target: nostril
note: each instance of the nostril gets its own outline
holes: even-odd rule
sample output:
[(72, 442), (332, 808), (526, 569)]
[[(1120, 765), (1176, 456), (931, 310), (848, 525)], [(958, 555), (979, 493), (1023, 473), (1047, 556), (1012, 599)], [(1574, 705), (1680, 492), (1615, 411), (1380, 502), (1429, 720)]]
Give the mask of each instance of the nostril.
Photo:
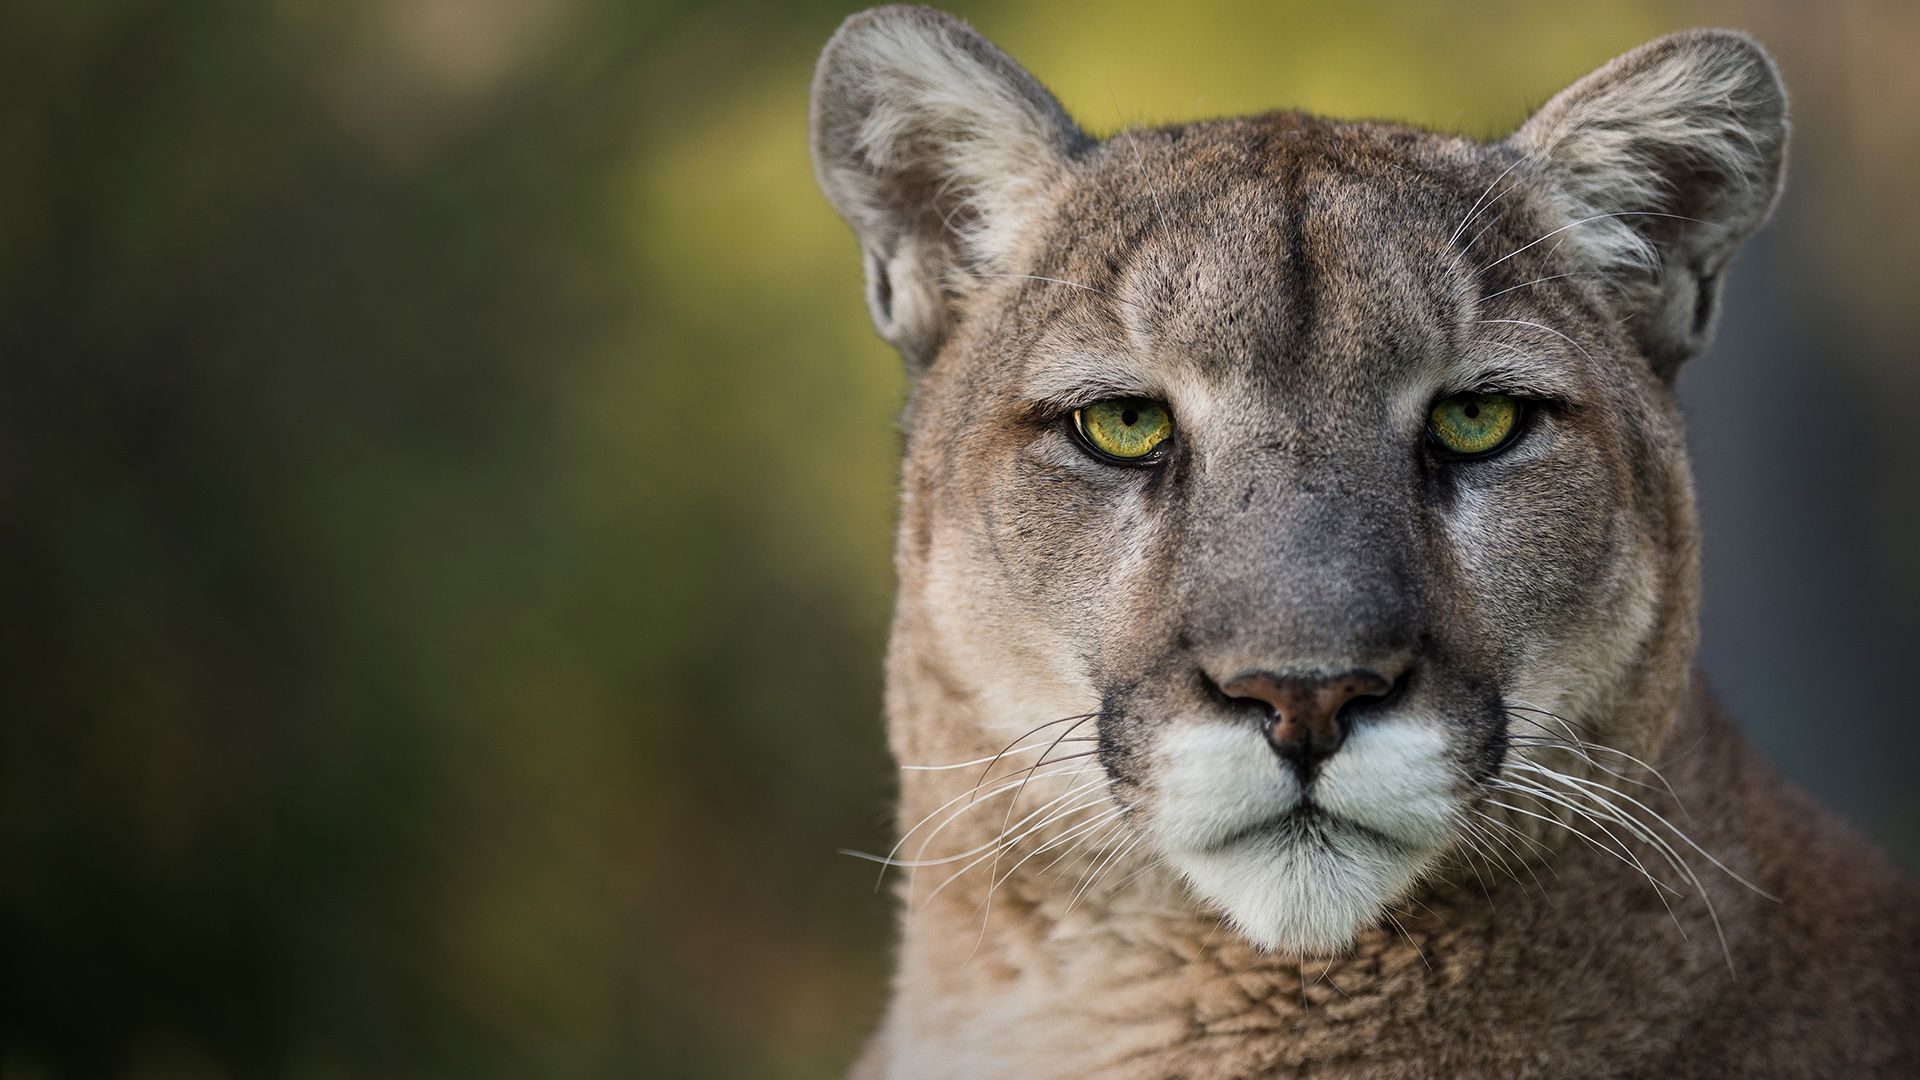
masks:
[(1307, 777), (1318, 762), (1336, 751), (1343, 742), (1356, 711), (1389, 701), (1405, 688), (1406, 672), (1392, 682), (1374, 670), (1357, 669), (1331, 676), (1309, 675), (1285, 675), (1269, 672), (1253, 672), (1236, 677), (1218, 687), (1227, 698), (1259, 702), (1267, 708), (1265, 732), (1270, 745)]
[(1359, 713), (1376, 710), (1389, 706), (1403, 697), (1411, 680), (1411, 669), (1402, 671), (1391, 683), (1382, 687), (1377, 683), (1358, 688), (1340, 709), (1344, 713)]

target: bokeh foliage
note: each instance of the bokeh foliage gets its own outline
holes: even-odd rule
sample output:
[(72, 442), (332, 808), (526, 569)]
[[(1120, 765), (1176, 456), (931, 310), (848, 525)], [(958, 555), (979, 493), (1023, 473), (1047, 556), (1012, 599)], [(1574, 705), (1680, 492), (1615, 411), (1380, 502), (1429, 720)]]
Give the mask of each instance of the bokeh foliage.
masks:
[[(154, 2), (10, 3), (0, 11), (0, 676), (0, 1072), (8, 1077), (829, 1076), (844, 1067), (883, 999), (889, 905), (835, 848), (885, 843), (888, 783), (879, 716), (900, 372), (865, 323), (853, 241), (814, 191), (805, 150), (805, 92), (813, 56), (846, 9), (834, 5), (536, 0)], [(1121, 2), (968, 6), (965, 12), (1044, 76), (1092, 129), (1288, 105), (1496, 134), (1572, 76), (1691, 14), (1646, 4), (1331, 5)]]

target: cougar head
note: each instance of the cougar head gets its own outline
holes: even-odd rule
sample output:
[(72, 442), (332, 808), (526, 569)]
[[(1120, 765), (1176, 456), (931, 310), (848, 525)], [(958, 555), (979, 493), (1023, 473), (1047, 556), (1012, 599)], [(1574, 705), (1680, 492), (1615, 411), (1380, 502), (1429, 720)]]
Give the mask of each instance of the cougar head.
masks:
[(900, 549), (902, 626), (974, 708), (918, 710), (910, 724), (967, 726), (987, 745), (1033, 725), (1036, 709), (1089, 710), (1106, 792), (1161, 855), (1255, 942), (1301, 954), (1340, 949), (1437, 866), (1508, 762), (1544, 751), (1548, 716), (1576, 724), (1592, 743), (1638, 754), (1659, 743), (1688, 674), (1696, 622), (1695, 522), (1672, 379), (1708, 343), (1722, 271), (1775, 201), (1785, 148), (1785, 95), (1770, 60), (1744, 35), (1700, 30), (1655, 40), (1582, 78), (1499, 142), (1283, 113), (1089, 136), (1033, 77), (963, 23), (925, 8), (883, 8), (852, 18), (826, 48), (813, 88), (812, 141), (818, 181), (861, 241), (872, 320), (910, 368)]

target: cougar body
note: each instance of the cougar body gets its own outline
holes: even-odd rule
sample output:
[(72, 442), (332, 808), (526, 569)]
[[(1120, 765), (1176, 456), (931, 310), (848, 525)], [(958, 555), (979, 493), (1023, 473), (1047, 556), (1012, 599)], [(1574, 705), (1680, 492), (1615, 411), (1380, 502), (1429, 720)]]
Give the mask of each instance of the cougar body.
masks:
[(1618, 58), (1558, 95), (1508, 138), (1493, 142), (1289, 112), (1088, 136), (1034, 78), (964, 24), (926, 8), (883, 8), (852, 18), (827, 47), (814, 82), (812, 141), (821, 186), (860, 238), (872, 318), (910, 368), (887, 716), (900, 782), (901, 941), (893, 1001), (855, 1074), (870, 1077), (1910, 1076), (1920, 1069), (1920, 896), (1886, 861), (1769, 772), (1718, 712), (1695, 670), (1698, 530), (1673, 377), (1708, 341), (1725, 266), (1773, 206), (1786, 157), (1786, 98), (1772, 63), (1752, 40), (1723, 30), (1674, 34)]

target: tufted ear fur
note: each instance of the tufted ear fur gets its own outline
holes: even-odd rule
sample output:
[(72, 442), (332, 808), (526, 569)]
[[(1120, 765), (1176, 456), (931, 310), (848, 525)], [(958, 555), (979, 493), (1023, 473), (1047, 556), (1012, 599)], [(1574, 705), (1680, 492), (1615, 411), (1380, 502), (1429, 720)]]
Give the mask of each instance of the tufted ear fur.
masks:
[(1549, 178), (1570, 222), (1564, 241), (1623, 287), (1632, 329), (1657, 372), (1669, 378), (1685, 360), (1703, 351), (1710, 339), (1720, 277), (1740, 243), (1767, 218), (1781, 185), (1787, 130), (1785, 90), (1770, 58), (1753, 40), (1735, 31), (1703, 30), (1669, 35), (1624, 54), (1559, 93), (1522, 126), (1509, 142), (1530, 156)]
[(930, 363), (950, 329), (954, 302), (982, 273), (1011, 272), (1014, 247), (1072, 156), (1088, 142), (1055, 99), (1026, 71), (960, 20), (931, 9), (893, 5), (850, 17), (825, 48), (813, 81), (810, 136), (816, 177), (832, 204), (859, 236), (865, 262), (869, 306), (877, 328), (916, 372)]

